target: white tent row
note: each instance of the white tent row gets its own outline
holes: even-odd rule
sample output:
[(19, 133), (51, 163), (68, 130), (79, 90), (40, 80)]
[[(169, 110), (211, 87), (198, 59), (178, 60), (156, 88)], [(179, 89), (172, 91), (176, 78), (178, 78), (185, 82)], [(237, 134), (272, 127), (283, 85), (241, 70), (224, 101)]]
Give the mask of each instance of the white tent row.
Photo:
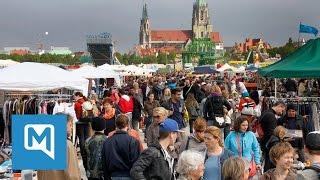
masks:
[(0, 90), (11, 91), (44, 91), (61, 88), (67, 88), (82, 91), (84, 95), (88, 95), (88, 89), (89, 81), (86, 79), (73, 74), (70, 72), (54, 66), (46, 64), (27, 62), (6, 67), (5, 69), (0, 69)]
[(223, 65), (223, 66), (218, 69), (217, 70), (217, 71), (222, 72), (227, 71), (231, 71), (237, 73), (244, 73), (245, 71), (245, 67), (243, 66), (241, 66), (238, 68), (231, 66), (227, 63)]
[(119, 86), (120, 80), (120, 74), (116, 72), (111, 68), (106, 69), (98, 68), (88, 65), (84, 65), (86, 66), (83, 66), (78, 69), (71, 71), (71, 73), (80, 77), (86, 78), (89, 79), (106, 78), (111, 78), (115, 79), (116, 84), (118, 84)]
[(98, 67), (98, 68), (103, 69), (112, 69), (117, 72), (122, 76), (147, 76), (151, 75), (154, 71), (155, 70), (149, 69), (138, 67), (134, 65), (124, 66), (126, 65), (113, 65), (105, 64), (103, 65)]
[(8, 59), (4, 60), (0, 59), (0, 68), (2, 68), (17, 64), (19, 64), (19, 62), (11, 60), (12, 59)]

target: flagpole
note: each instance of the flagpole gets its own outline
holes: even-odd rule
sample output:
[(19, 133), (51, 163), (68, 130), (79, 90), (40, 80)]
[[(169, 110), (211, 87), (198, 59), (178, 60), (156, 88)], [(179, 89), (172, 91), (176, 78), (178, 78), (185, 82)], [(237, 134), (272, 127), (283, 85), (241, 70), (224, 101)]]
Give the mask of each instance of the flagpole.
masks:
[(298, 49), (300, 46), (300, 39), (301, 33), (300, 32), (301, 22), (300, 20), (299, 29), (298, 42)]

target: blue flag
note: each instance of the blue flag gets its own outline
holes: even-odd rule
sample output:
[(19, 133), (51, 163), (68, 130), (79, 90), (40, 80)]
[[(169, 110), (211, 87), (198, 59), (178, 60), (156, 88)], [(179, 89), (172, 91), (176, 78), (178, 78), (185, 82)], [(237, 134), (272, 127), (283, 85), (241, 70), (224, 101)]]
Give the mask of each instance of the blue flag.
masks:
[(300, 23), (300, 26), (299, 33), (307, 33), (314, 34), (316, 37), (318, 33), (318, 29), (314, 27), (306, 25), (304, 25)]

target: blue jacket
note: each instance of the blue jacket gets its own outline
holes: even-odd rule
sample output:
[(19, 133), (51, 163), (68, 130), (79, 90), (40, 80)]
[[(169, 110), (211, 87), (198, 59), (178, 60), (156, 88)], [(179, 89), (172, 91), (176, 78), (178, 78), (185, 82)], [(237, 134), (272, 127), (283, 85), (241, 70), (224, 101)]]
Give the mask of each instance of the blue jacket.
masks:
[(260, 149), (259, 144), (256, 137), (254, 133), (250, 131), (244, 132), (246, 133), (241, 133), (233, 131), (227, 136), (227, 137), (225, 140), (225, 148), (231, 151), (235, 156), (239, 156), (239, 150), (237, 140), (237, 136), (240, 136), (240, 147), (242, 147), (242, 155), (240, 155), (250, 161), (252, 160), (252, 156), (254, 156), (255, 163), (257, 164), (261, 164), (260, 158), (261, 160)]

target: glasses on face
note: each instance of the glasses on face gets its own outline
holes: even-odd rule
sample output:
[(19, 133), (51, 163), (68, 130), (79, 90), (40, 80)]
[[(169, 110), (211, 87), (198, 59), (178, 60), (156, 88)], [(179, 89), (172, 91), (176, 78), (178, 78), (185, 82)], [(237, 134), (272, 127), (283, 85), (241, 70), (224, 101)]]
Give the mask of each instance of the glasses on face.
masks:
[(153, 118), (158, 119), (162, 117), (159, 115), (155, 115), (157, 116), (153, 116)]

